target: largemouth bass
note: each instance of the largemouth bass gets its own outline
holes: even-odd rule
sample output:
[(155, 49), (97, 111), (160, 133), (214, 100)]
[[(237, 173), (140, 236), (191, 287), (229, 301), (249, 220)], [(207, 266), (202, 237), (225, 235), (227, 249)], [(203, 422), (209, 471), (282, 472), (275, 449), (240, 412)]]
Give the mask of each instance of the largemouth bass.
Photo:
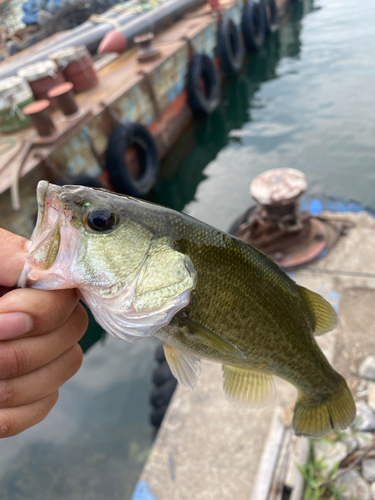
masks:
[(200, 372), (200, 357), (222, 363), (224, 390), (229, 398), (259, 403), (272, 397), (274, 388), (272, 376), (276, 375), (292, 383), (298, 390), (293, 422), (296, 434), (322, 436), (332, 429), (345, 429), (355, 417), (355, 404), (345, 381), (329, 364), (314, 337), (330, 330), (337, 324), (336, 312), (321, 296), (296, 284), (269, 258), (252, 246), (189, 216), (154, 204), (101, 190), (78, 186), (56, 186), (42, 180), (37, 189), (38, 217), (29, 254), (19, 281), (20, 286), (44, 289), (78, 288), (84, 301), (90, 308), (97, 322), (112, 336), (131, 342), (137, 339), (153, 336), (163, 341), (166, 358), (174, 375), (186, 389), (193, 390)]

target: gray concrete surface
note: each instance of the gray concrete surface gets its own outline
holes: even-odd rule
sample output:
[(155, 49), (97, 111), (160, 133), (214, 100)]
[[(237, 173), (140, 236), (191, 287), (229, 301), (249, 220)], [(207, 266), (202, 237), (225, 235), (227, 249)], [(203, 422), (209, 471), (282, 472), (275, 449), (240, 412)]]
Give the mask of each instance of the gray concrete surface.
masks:
[[(178, 387), (172, 400), (151, 454), (140, 479), (148, 485), (151, 495), (158, 500), (250, 500), (261, 479), (258, 475), (260, 465), (264, 468), (261, 458), (267, 446), (267, 441), (276, 412), (282, 410), (285, 425), (290, 423), (296, 392), (291, 385), (281, 380), (276, 380), (277, 398), (273, 405), (255, 409), (244, 405), (234, 404), (227, 401), (222, 390), (221, 366), (204, 361), (201, 376), (194, 392), (190, 393)], [(361, 390), (356, 372), (360, 363), (367, 355), (375, 352), (375, 220), (364, 214), (327, 214), (327, 217), (350, 221), (355, 225), (338, 243), (326, 258), (293, 274), (293, 278), (299, 283), (321, 294), (339, 310), (340, 325), (335, 330), (319, 338), (319, 343), (336, 369), (346, 377), (354, 394)]]

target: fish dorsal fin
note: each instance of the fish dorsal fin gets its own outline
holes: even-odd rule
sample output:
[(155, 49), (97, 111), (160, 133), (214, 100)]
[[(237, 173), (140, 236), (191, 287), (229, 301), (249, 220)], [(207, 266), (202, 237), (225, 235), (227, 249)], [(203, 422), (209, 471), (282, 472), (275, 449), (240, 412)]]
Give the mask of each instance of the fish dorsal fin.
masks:
[(179, 318), (179, 326), (182, 331), (190, 340), (207, 346), (217, 351), (222, 354), (238, 359), (246, 359), (246, 357), (242, 352), (242, 351), (229, 341), (205, 327), (195, 322), (186, 316)]
[(274, 397), (275, 391), (273, 379), (270, 373), (262, 371), (249, 370), (227, 365), (223, 365), (223, 380), (224, 392), (229, 399), (243, 402), (259, 404), (271, 401)]
[(198, 378), (201, 372), (201, 366), (199, 358), (191, 354), (179, 350), (175, 348), (163, 343), (163, 346), (166, 359), (173, 374), (180, 384), (186, 389), (190, 391), (194, 389)]
[(333, 308), (322, 296), (303, 287), (299, 286), (299, 290), (302, 295), (308, 304), (311, 312), (314, 318), (315, 326), (313, 333), (316, 337), (331, 330), (337, 326), (338, 319), (335, 311)]

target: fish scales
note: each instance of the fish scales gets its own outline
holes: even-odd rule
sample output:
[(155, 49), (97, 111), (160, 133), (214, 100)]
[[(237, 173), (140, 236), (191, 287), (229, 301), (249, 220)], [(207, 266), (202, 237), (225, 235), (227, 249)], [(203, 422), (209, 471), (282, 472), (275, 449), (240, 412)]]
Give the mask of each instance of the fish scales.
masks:
[[(100, 190), (77, 186), (54, 186), (42, 180), (37, 191), (39, 212), (30, 252), (20, 279), (20, 285), (48, 289), (77, 287), (99, 323), (115, 337), (132, 342), (140, 338), (155, 336), (162, 340), (167, 360), (174, 374), (185, 388), (192, 390), (200, 373), (200, 358), (206, 358), (222, 364), (224, 390), (229, 398), (258, 403), (273, 396), (272, 374), (281, 377), (293, 384), (299, 390), (293, 423), (296, 433), (320, 437), (332, 429), (344, 429), (355, 417), (355, 404), (345, 381), (329, 364), (313, 336), (334, 328), (337, 319), (334, 310), (322, 297), (296, 284), (270, 259), (250, 245), (191, 217), (157, 205)], [(49, 256), (43, 268), (43, 255)]]
[[(196, 288), (192, 293), (191, 304), (186, 308), (193, 320), (229, 339), (247, 356), (247, 360), (232, 360), (231, 364), (250, 365), (254, 368), (266, 369), (280, 375), (284, 371), (289, 378), (298, 380), (303, 369), (305, 386), (327, 383), (327, 375), (332, 375), (332, 370), (325, 358), (320, 355), (320, 349), (315, 349), (316, 343), (310, 332), (313, 328), (312, 320), (300, 298), (295, 283), (291, 280), (286, 281), (284, 273), (272, 263), (267, 261), (249, 246), (234, 238), (224, 239), (220, 233), (212, 237), (208, 231), (197, 226), (194, 231), (182, 232), (176, 236), (182, 237), (184, 251), (189, 254), (195, 267), (202, 270)], [(318, 374), (309, 364), (320, 367)], [(199, 245), (193, 244), (189, 237), (196, 239)], [(203, 345), (200, 355), (206, 354)], [(288, 300), (281, 299), (288, 292)], [(311, 347), (316, 356), (311, 358)], [(193, 342), (190, 348), (196, 349)], [(230, 293), (234, 288), (237, 293)], [(277, 319), (274, 311), (278, 310)]]

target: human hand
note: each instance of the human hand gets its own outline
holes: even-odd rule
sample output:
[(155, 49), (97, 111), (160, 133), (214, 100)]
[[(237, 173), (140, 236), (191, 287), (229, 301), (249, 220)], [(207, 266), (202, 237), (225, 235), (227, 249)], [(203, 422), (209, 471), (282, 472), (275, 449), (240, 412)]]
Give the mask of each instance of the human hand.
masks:
[(50, 291), (30, 289), (10, 289), (15, 286), (22, 269), (27, 252), (28, 240), (0, 228), (0, 408), (0, 438), (16, 435), (44, 419), (55, 404), (58, 398), (58, 389), (79, 370), (82, 362), (82, 350), (77, 343), (87, 329), (88, 321), (86, 312), (81, 304), (75, 290), (62, 290)]

